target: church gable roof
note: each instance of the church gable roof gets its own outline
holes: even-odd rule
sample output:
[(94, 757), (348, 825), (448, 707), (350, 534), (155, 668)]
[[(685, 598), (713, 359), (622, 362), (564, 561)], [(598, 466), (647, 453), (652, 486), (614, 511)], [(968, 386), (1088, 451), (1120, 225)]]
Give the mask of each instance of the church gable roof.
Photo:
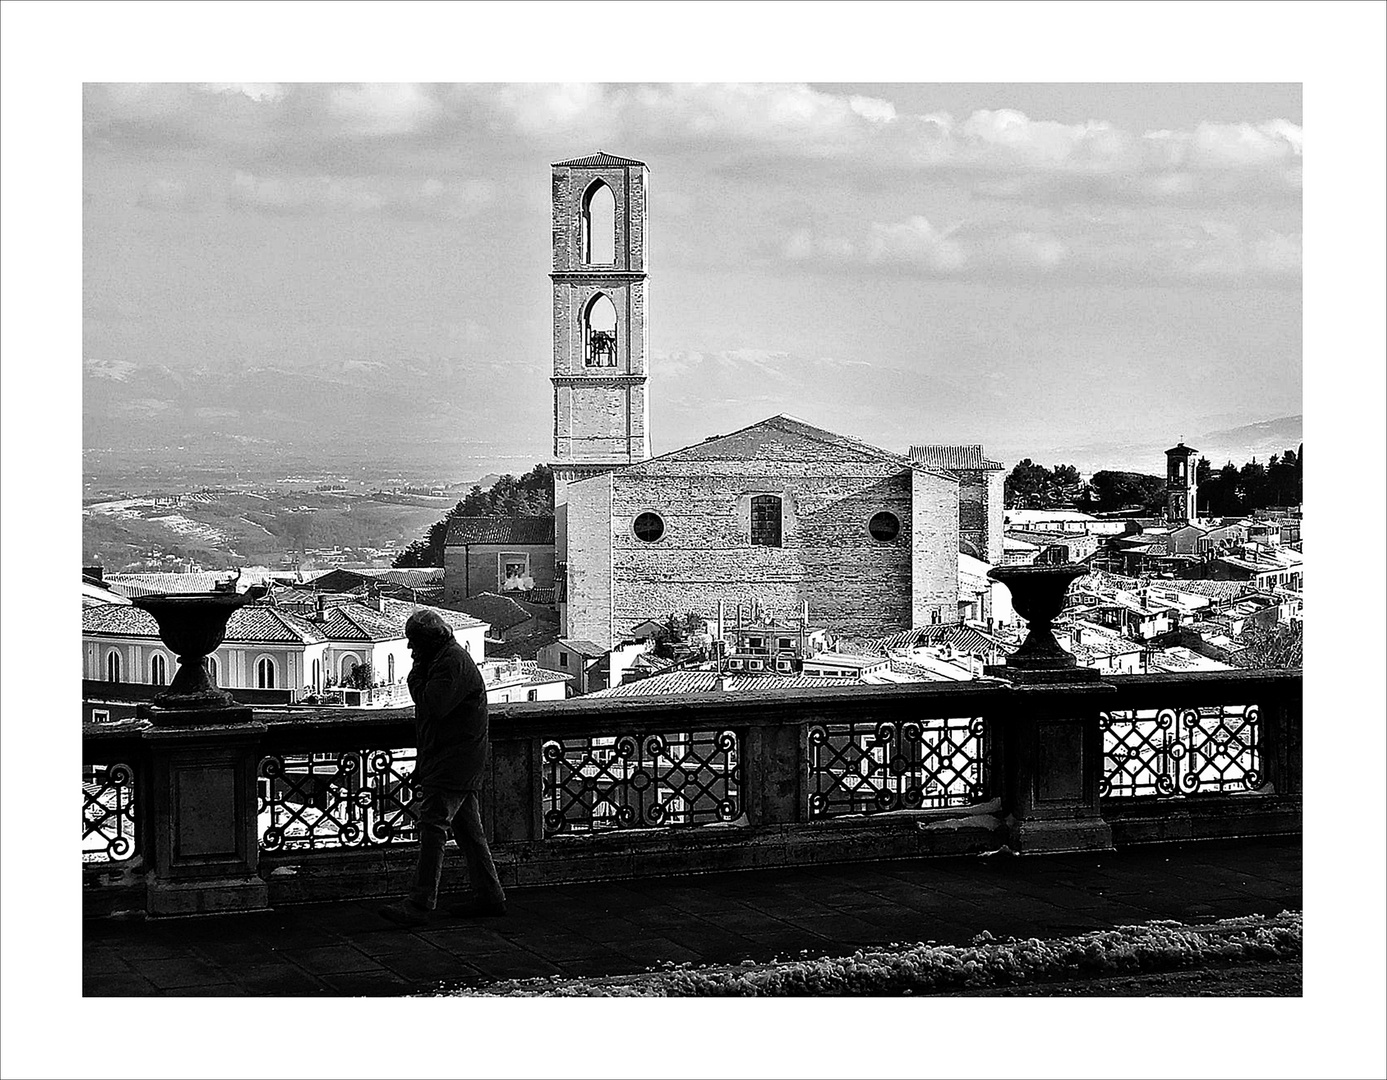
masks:
[(700, 443), (664, 454), (626, 468), (623, 472), (637, 474), (652, 462), (668, 463), (682, 461), (742, 460), (751, 461), (764, 456), (768, 447), (798, 442), (833, 448), (846, 456), (898, 465), (903, 470), (911, 467), (911, 463), (903, 457), (849, 436), (840, 435), (814, 426), (796, 418), (779, 414), (724, 435), (711, 436)]

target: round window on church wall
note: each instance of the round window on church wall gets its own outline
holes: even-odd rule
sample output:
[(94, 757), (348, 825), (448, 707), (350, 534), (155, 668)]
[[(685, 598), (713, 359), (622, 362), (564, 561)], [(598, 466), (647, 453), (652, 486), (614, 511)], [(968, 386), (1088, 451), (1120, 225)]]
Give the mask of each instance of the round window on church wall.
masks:
[(872, 537), (876, 540), (884, 542), (894, 540), (900, 533), (900, 522), (896, 515), (886, 511), (881, 511), (872, 516), (868, 524), (868, 529)]
[(651, 543), (659, 540), (664, 532), (664, 523), (660, 516), (653, 512), (643, 512), (636, 517), (633, 524), (633, 531), (637, 538), (644, 542)]

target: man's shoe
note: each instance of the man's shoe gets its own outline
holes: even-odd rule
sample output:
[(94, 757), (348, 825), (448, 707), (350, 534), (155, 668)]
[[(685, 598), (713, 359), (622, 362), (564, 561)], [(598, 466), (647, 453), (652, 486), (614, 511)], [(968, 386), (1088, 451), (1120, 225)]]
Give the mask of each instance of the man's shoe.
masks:
[(474, 897), (470, 897), (452, 905), (447, 909), (451, 915), (468, 918), (499, 917), (507, 915), (504, 900), (494, 900), (488, 901)]
[(403, 900), (396, 903), (378, 909), (378, 914), (394, 923), (407, 927), (420, 927), (430, 924), (430, 911), (415, 904), (408, 900)]

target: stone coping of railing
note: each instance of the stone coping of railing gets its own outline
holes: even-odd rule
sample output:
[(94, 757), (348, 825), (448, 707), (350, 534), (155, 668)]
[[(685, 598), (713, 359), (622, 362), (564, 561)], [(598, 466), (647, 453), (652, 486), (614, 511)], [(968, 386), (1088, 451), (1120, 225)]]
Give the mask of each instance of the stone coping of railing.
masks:
[[(901, 707), (915, 706), (920, 716), (957, 717), (991, 714), (1005, 716), (1011, 707), (1061, 709), (1066, 702), (1098, 694), (1102, 708), (1149, 708), (1207, 704), (1234, 696), (1266, 702), (1299, 703), (1302, 684), (1301, 669), (1240, 669), (1231, 671), (1109, 676), (1099, 682), (1028, 687), (987, 679), (961, 683), (929, 683), (663, 695), (644, 698), (574, 698), (562, 701), (499, 703), (489, 707), (492, 740), (590, 734), (624, 734), (649, 730), (651, 722), (671, 731), (729, 727), (783, 726), (787, 723), (864, 720)], [(254, 718), (267, 726), (265, 741), (272, 745), (311, 744), (316, 737), (363, 738), (376, 745), (413, 745), (413, 707), (377, 709), (355, 713), (336, 708), (255, 708)], [(89, 724), (84, 727), (84, 746), (105, 756), (137, 747), (146, 724), (137, 720), (110, 724)]]

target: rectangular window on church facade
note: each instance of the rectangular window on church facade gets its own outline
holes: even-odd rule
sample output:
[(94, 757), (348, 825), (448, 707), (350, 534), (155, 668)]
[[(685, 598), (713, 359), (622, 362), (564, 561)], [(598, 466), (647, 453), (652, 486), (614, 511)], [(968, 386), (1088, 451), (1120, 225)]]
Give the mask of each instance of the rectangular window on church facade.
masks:
[(754, 496), (751, 501), (750, 543), (754, 545), (778, 547), (782, 546), (782, 527), (781, 500), (778, 496)]

